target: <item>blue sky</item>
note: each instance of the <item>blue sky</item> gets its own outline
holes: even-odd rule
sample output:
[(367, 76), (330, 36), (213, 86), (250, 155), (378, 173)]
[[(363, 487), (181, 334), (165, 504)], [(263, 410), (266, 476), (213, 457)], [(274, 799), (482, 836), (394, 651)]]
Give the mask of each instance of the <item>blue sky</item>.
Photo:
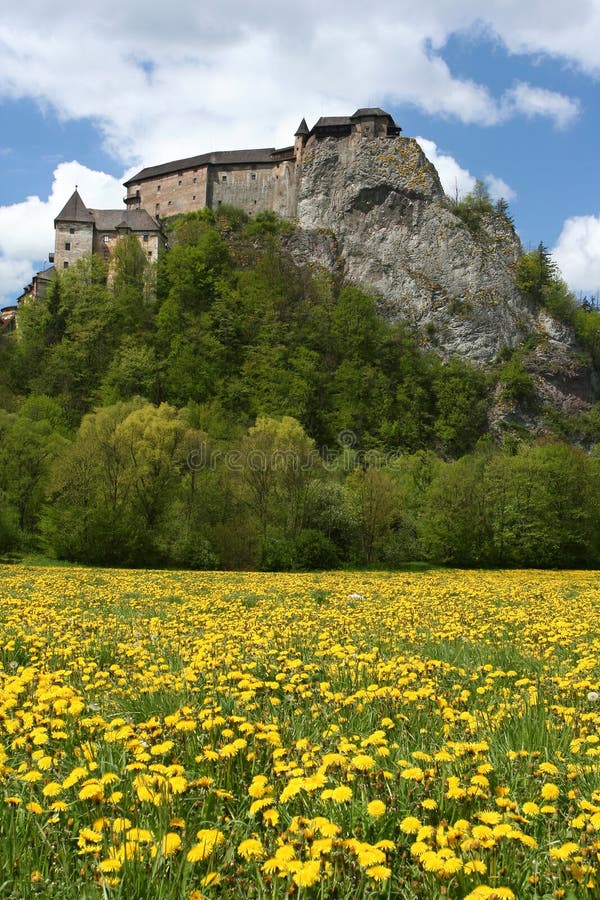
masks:
[(52, 220), (77, 184), (89, 207), (121, 207), (124, 179), (139, 167), (217, 149), (288, 144), (303, 115), (311, 126), (319, 115), (350, 114), (359, 106), (378, 105), (392, 112), (405, 135), (418, 137), (449, 193), (468, 191), (477, 177), (486, 180), (493, 197), (505, 196), (525, 248), (543, 243), (552, 250), (570, 287), (578, 294), (600, 292), (600, 175), (597, 161), (600, 132), (600, 0), (527, 0), (490, 0), (484, 7), (473, 0), (422, 0), (418, 5), (406, 0), (335, 0), (297, 4), (222, 0), (218, 7), (193, 0), (174, 0), (166, 10), (137, 1), (108, 0), (100, 7), (59, 9), (43, 0), (29, 0), (27, 6), (4, 12), (0, 24), (0, 307), (13, 301), (52, 248)]

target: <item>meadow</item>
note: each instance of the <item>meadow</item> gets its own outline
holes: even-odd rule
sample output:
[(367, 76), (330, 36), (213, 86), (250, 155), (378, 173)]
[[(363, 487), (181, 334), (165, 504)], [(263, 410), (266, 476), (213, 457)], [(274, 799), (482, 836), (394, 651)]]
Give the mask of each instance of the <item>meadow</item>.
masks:
[(600, 845), (600, 612), (598, 575), (591, 572), (469, 572), (279, 574), (162, 572), (12, 565), (0, 569), (0, 897), (14, 900), (33, 897), (213, 900), (217, 898), (379, 898), (485, 900), (598, 897)]

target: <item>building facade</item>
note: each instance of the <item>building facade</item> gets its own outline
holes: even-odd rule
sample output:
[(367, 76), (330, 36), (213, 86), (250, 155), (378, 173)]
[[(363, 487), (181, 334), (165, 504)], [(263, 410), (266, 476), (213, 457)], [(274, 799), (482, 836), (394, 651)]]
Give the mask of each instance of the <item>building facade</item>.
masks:
[(114, 247), (119, 239), (127, 235), (135, 235), (149, 260), (156, 260), (160, 250), (164, 245), (164, 239), (160, 225), (145, 209), (105, 210), (90, 209), (86, 207), (76, 188), (64, 208), (55, 219), (55, 250), (49, 257), (56, 271), (62, 271), (87, 254), (98, 254), (109, 263)]

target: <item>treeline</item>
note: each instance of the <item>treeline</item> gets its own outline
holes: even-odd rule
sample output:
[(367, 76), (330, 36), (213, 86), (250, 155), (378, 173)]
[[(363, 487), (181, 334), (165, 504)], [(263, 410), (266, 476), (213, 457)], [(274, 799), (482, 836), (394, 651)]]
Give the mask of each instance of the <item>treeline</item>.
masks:
[[(506, 399), (529, 402), (533, 383), (524, 363), (525, 348), (509, 354), (486, 373), (456, 358), (444, 364), (434, 353), (424, 352), (414, 331), (380, 319), (372, 296), (331, 276), (296, 266), (284, 248), (290, 225), (265, 212), (251, 222), (237, 210), (192, 214), (171, 223), (170, 249), (151, 266), (135, 238), (120, 240), (109, 268), (98, 256), (84, 259), (55, 278), (45, 296), (19, 310), (17, 332), (0, 340), (0, 550), (41, 549), (67, 559), (106, 564), (212, 567), (310, 568), (349, 564), (393, 566), (414, 559), (466, 565), (598, 565), (596, 458), (554, 441), (527, 447), (525, 434), (495, 450), (486, 433), (489, 398), (498, 383)], [(593, 354), (600, 317), (574, 309), (543, 248), (524, 256), (516, 276), (527, 299), (571, 319)], [(586, 425), (591, 438), (600, 427), (592, 415)]]
[(457, 456), (471, 449), (486, 429), (487, 376), (458, 359), (444, 366), (434, 353), (423, 353), (414, 334), (402, 324), (390, 325), (377, 315), (374, 298), (354, 287), (343, 286), (334, 277), (296, 266), (281, 245), (281, 235), (289, 226), (265, 212), (250, 223), (236, 210), (222, 210), (217, 214), (207, 211), (185, 217), (173, 226), (169, 248), (157, 266), (150, 266), (136, 238), (120, 240), (111, 263), (112, 279), (108, 286), (106, 264), (97, 256), (82, 260), (54, 280), (44, 300), (28, 303), (19, 313), (18, 335), (0, 352), (0, 377), (4, 386), (4, 407), (15, 409), (23, 396), (42, 393), (57, 399), (72, 430), (91, 409), (141, 396), (158, 405), (163, 401), (180, 408), (191, 402), (203, 405), (205, 424), (223, 436), (236, 436), (260, 415), (290, 415), (299, 420), (320, 447), (336, 447), (339, 432), (352, 429), (361, 448), (416, 450), (430, 446), (445, 456)]
[(180, 410), (165, 403), (157, 406), (140, 399), (110, 405), (85, 416), (73, 437), (67, 436), (64, 416), (55, 399), (39, 397), (26, 401), (18, 413), (0, 417), (0, 488), (4, 500), (0, 520), (0, 540), (5, 549), (30, 543), (60, 557), (86, 563), (207, 568), (315, 569), (342, 565), (395, 566), (419, 558), (442, 564), (477, 566), (600, 566), (600, 458), (555, 441), (501, 452), (484, 437), (473, 452), (453, 461), (444, 461), (431, 451), (393, 454), (357, 451), (348, 432), (335, 454), (324, 455), (296, 419), (261, 417), (236, 440), (225, 440), (203, 429), (202, 408), (194, 404)]

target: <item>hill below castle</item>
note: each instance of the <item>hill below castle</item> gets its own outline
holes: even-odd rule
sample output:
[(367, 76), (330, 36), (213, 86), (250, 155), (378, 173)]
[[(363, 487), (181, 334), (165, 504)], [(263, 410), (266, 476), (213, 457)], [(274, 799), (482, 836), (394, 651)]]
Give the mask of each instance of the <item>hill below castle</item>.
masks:
[(45, 295), (20, 306), (17, 331), (0, 338), (0, 548), (42, 547), (61, 557), (99, 563), (281, 568), (384, 563), (391, 566), (415, 558), (474, 565), (597, 565), (600, 561), (600, 473), (596, 453), (587, 453), (600, 439), (596, 365), (600, 359), (600, 315), (576, 305), (542, 247), (524, 254), (503, 203), (493, 205), (483, 191), (454, 204), (444, 196), (436, 173), (414, 141), (393, 136), (367, 138), (351, 134), (306, 142), (297, 197), (297, 223), (266, 210), (252, 216), (226, 204), (164, 220), (169, 246), (154, 262), (134, 234), (117, 238), (108, 260), (99, 254), (84, 255), (52, 280)]
[[(532, 377), (532, 389), (525, 408), (497, 408), (493, 417), (496, 426), (510, 417), (531, 427), (541, 426), (540, 409), (546, 405), (568, 415), (587, 410), (599, 398), (600, 385), (589, 347), (573, 326), (578, 313), (563, 284), (561, 302), (543, 303), (542, 290), (530, 290), (522, 271), (527, 262), (504, 203), (493, 205), (483, 193), (462, 203), (453, 203), (443, 192), (437, 173), (415, 140), (401, 137), (366, 141), (352, 136), (344, 141), (328, 138), (313, 145), (305, 155), (298, 205), (298, 231), (288, 245), (297, 258), (343, 273), (344, 278), (375, 293), (380, 314), (389, 321), (410, 323), (422, 346), (433, 349), (445, 359), (456, 356), (484, 366), (515, 353)], [(548, 257), (539, 262), (558, 281)], [(581, 332), (588, 331), (592, 321), (581, 323)]]

